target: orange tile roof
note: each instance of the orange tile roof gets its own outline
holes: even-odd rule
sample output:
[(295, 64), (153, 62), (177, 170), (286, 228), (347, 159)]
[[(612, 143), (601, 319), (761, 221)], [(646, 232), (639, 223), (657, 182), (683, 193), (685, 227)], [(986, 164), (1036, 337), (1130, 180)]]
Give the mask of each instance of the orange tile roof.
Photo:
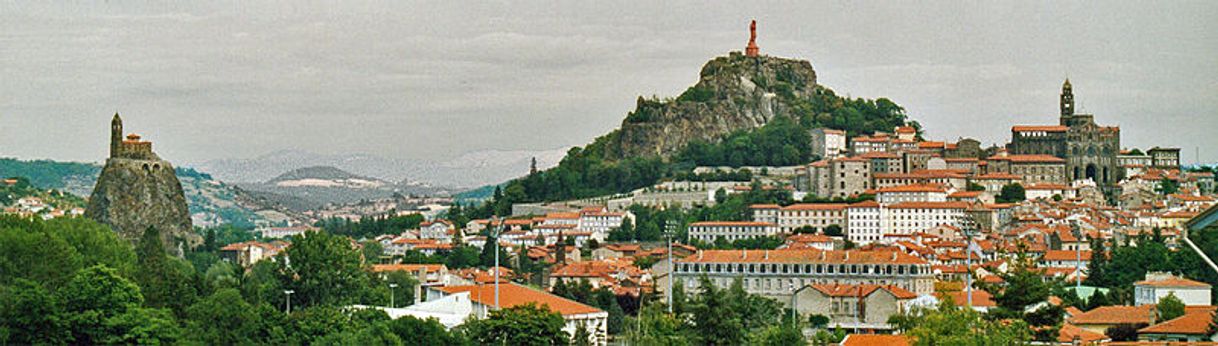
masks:
[(1066, 126), (1044, 125), (1017, 125), (1012, 127), (1012, 131), (1015, 132), (1041, 131), (1048, 132), (1066, 132), (1069, 128)]
[(1076, 336), (1082, 344), (1087, 344), (1104, 340), (1109, 339), (1106, 335), (1087, 330), (1068, 323), (1064, 323), (1059, 330), (1058, 342), (1065, 344), (1072, 343)]
[(966, 209), (970, 206), (967, 202), (951, 201), (953, 202), (903, 202), (890, 205), (888, 209)]
[(986, 174), (972, 177), (972, 179), (977, 180), (1017, 180), (1022, 179), (1022, 176), (1014, 174), (997, 172), (993, 172)]
[[(499, 284), (500, 292), (500, 307), (505, 308), (531, 303), (547, 306), (550, 310), (555, 311), (563, 315), (572, 315), (604, 312), (597, 308), (542, 291), (511, 283), (503, 284)], [(483, 305), (494, 306), (495, 285), (456, 286), (438, 287), (438, 289), (449, 294), (464, 292), (470, 292), (470, 299)]]
[(1175, 334), (1198, 335), (1209, 335), (1209, 327), (1213, 320), (1214, 310), (1212, 309), (1189, 312), (1182, 316), (1154, 325), (1138, 330), (1138, 334)]
[(1008, 161), (1022, 163), (1065, 163), (1065, 159), (1060, 158), (1050, 155), (1044, 155), (1038, 154), (1036, 155), (1017, 155), (997, 156), (993, 156), (987, 159), (993, 161)]
[(580, 213), (576, 212), (557, 212), (553, 213), (547, 213), (545, 217), (547, 219), (576, 219), (580, 218)]
[[(996, 303), (992, 299), (992, 294), (984, 290), (974, 289), (973, 292), (973, 307), (995, 307)], [(954, 291), (936, 292), (934, 295), (942, 300), (946, 297), (950, 297), (955, 305), (962, 307), (968, 305), (967, 292), (960, 290), (962, 291)]]
[(839, 203), (798, 203), (800, 204), (795, 204), (782, 208), (783, 211), (793, 211), (816, 210), (844, 210), (847, 206), (847, 204)]
[(912, 344), (907, 336), (901, 335), (869, 334), (849, 334), (841, 342), (840, 346), (908, 346)]
[[(1075, 251), (1069, 250), (1047, 250), (1040, 260), (1051, 261), (1073, 261), (1077, 259), (1077, 255), (1080, 254)], [(1092, 255), (1091, 251), (1081, 251), (1081, 257), (1083, 261), (1089, 261)]]
[(1175, 277), (1175, 278), (1160, 280), (1145, 280), (1134, 283), (1139, 286), (1166, 287), (1189, 287), (1206, 288), (1212, 286), (1205, 283), (1187, 279)]
[(1149, 323), (1151, 319), (1150, 314), (1155, 310), (1155, 305), (1148, 304), (1140, 306), (1105, 306), (1096, 308), (1071, 318), (1070, 322), (1077, 325), (1099, 325), (1120, 324), (1127, 323), (1131, 324), (1144, 323)]
[(854, 285), (840, 284), (819, 284), (811, 286), (812, 288), (826, 295), (834, 297), (866, 297), (879, 290), (885, 290), (892, 294), (898, 299), (912, 299), (917, 297), (917, 294), (896, 286), (890, 285), (883, 285), (861, 284)]
[(945, 146), (945, 142), (937, 141), (924, 141), (918, 143), (918, 147), (923, 149), (936, 148), (944, 148)]
[(705, 250), (677, 261), (681, 263), (820, 263), (843, 264), (929, 264), (925, 260), (902, 252), (896, 251), (832, 250), (828, 251), (813, 249), (794, 249), (792, 250)]
[(445, 265), (441, 264), (377, 264), (372, 266), (372, 272), (378, 272), (405, 271), (413, 273), (417, 272), (421, 269), (425, 272), (438, 272), (445, 268)]
[(774, 226), (774, 224), (766, 222), (740, 221), (705, 221), (701, 222), (695, 222), (688, 225), (691, 227), (720, 227), (729, 226), (752, 227), (761, 227)]
[(975, 198), (980, 196), (984, 191), (959, 191), (946, 196), (952, 198)]
[(909, 192), (946, 192), (946, 188), (939, 184), (911, 184), (907, 185), (903, 185), (879, 188), (877, 192), (884, 193)]
[(781, 206), (777, 204), (754, 204), (750, 206), (750, 209), (777, 209), (781, 208)]

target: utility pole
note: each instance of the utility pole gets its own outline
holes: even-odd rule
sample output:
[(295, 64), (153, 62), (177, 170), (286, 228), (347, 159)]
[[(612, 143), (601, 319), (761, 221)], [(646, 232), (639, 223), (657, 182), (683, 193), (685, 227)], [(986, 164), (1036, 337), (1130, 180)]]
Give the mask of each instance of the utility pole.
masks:
[(1077, 220), (1073, 221), (1071, 224), (1071, 233), (1076, 237), (1076, 268), (1075, 274), (1076, 280), (1076, 294), (1080, 294), (1081, 284), (1081, 247), (1077, 243), (1082, 241), (1082, 233)]
[(495, 243), (494, 266), (494, 306), (497, 311), (500, 308), (499, 267), (499, 259), (500, 245), (498, 240), (503, 228), (503, 223), (497, 216), (492, 218), (493, 228), (492, 227), (493, 239)]
[(290, 315), (291, 309), (291, 302), (290, 297), (294, 292), (294, 290), (285, 290), (284, 292), (286, 296), (286, 314)]
[(976, 245), (974, 242), (977, 231), (974, 227), (975, 223), (966, 215), (960, 219), (961, 223), (961, 230), (967, 240), (965, 252), (966, 262), (966, 287), (965, 285), (967, 305), (972, 310), (973, 304), (973, 274), (971, 270), (971, 259)]
[(665, 235), (667, 239), (667, 258), (669, 274), (668, 275), (668, 286), (667, 299), (668, 311), (670, 315), (673, 313), (673, 291), (675, 290), (673, 278), (675, 271), (672, 259), (672, 239), (675, 234), (675, 223), (671, 219), (666, 221), (665, 230)]
[(390, 294), (391, 301), (390, 308), (396, 308), (396, 306), (394, 300), (395, 292), (395, 288), (399, 286), (395, 283), (391, 283), (387, 286), (389, 286), (391, 295)]

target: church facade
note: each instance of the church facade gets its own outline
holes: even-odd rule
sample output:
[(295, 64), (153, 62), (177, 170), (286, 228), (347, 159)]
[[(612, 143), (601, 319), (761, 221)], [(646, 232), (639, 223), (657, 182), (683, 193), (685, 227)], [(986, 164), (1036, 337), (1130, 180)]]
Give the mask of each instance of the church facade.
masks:
[(1067, 79), (1063, 85), (1060, 97), (1060, 110), (1059, 125), (1017, 125), (1012, 127), (1012, 139), (1007, 148), (1008, 153), (1015, 155), (1051, 155), (1066, 160), (1065, 174), (1067, 181), (1091, 180), (1106, 190), (1113, 189), (1122, 178), (1123, 173), (1116, 157), (1120, 151), (1120, 128), (1113, 126), (1101, 126), (1096, 124), (1092, 114), (1076, 114), (1071, 84)]

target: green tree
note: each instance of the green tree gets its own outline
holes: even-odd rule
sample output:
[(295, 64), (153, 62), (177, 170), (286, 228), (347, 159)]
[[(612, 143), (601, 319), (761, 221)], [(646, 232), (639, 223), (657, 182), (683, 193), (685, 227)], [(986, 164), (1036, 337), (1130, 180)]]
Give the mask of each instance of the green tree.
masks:
[(381, 263), (381, 258), (383, 254), (383, 247), (378, 241), (372, 240), (361, 242), (361, 253), (364, 259), (370, 263)]
[(893, 321), (899, 321), (898, 329), (908, 331), (904, 334), (909, 336), (915, 345), (1018, 345), (1027, 344), (1032, 340), (1029, 326), (1020, 319), (992, 321), (984, 318), (978, 313), (970, 309), (961, 308), (942, 301), (936, 309), (916, 308), (902, 316), (894, 316)]
[(490, 345), (567, 345), (570, 337), (562, 329), (566, 323), (561, 315), (544, 306), (538, 306), (530, 303), (493, 311), (488, 318), (474, 320), (466, 323), (462, 327), (471, 340), (476, 343)]
[(176, 323), (166, 310), (158, 309), (142, 309), (143, 298), (137, 285), (119, 275), (117, 271), (104, 265), (98, 265), (80, 270), (60, 292), (60, 299), (64, 302), (65, 314), (73, 336), (74, 343), (83, 344), (135, 343), (142, 344), (174, 343), (179, 333)]
[(1110, 338), (1115, 342), (1130, 341), (1137, 341), (1137, 331), (1148, 326), (1148, 324), (1144, 323), (1133, 324), (1127, 323), (1123, 323), (1107, 328), (1104, 334)]
[(412, 304), (415, 298), (415, 287), (419, 285), (418, 280), (413, 276), (407, 272), (403, 271), (393, 271), (385, 274), (384, 286), (393, 285), (397, 286), (390, 291), (394, 296), (392, 301), (398, 306), (406, 306)]
[(1169, 179), (1165, 177), (1161, 179), (1156, 188), (1157, 192), (1163, 195), (1173, 194), (1179, 192), (1179, 184), (1177, 181)]
[(161, 234), (157, 228), (151, 226), (146, 229), (139, 242), (137, 252), (138, 260), (135, 280), (140, 286), (147, 305), (153, 307), (167, 307), (176, 312), (182, 312), (197, 298), (197, 292), (191, 284), (191, 278), (193, 274), (193, 267), (175, 259), (171, 260), (164, 250)]
[(448, 254), (445, 261), (446, 266), (451, 269), (460, 269), (474, 267), (481, 263), (481, 258), (479, 250), (471, 246), (465, 245), (461, 246), (455, 246)]
[(588, 329), (585, 325), (585, 323), (578, 323), (575, 331), (571, 339), (570, 346), (591, 346), (592, 344), (591, 340), (590, 340), (592, 336)]
[(278, 274), (283, 288), (295, 291), (291, 298), (294, 306), (304, 307), (318, 304), (336, 306), (354, 303), (369, 292), (372, 273), (364, 268), (358, 252), (349, 238), (322, 232), (310, 232), (305, 236), (293, 237), (292, 245), (280, 254), (275, 262), (279, 264)]
[(187, 310), (189, 335), (191, 339), (204, 344), (217, 345), (231, 345), (257, 343), (267, 341), (255, 338), (256, 331), (251, 329), (257, 326), (258, 318), (252, 306), (243, 299), (239, 291), (232, 289), (222, 289), (194, 304)]
[(832, 224), (825, 227), (824, 231), (825, 235), (829, 236), (838, 237), (844, 236), (844, 231), (843, 233), (842, 227), (836, 224)]
[(802, 331), (787, 324), (780, 324), (776, 325), (771, 325), (757, 330), (749, 334), (748, 339), (748, 345), (754, 345), (780, 346), (791, 345), (806, 345), (808, 344), (803, 335)]
[(456, 346), (468, 344), (468, 341), (464, 339), (458, 334), (451, 333), (440, 323), (434, 319), (419, 319), (412, 316), (404, 316), (388, 323), (389, 329), (400, 338), (403, 344), (408, 345), (452, 345)]
[(687, 345), (692, 345), (695, 338), (692, 331), (692, 327), (687, 325), (684, 320), (676, 316), (665, 313), (662, 305), (653, 304), (645, 307), (639, 314), (637, 323), (626, 323), (626, 338), (630, 344), (645, 345), (666, 345), (670, 346)]
[(739, 302), (733, 302), (723, 290), (718, 288), (706, 277), (702, 277), (700, 281), (701, 291), (691, 309), (693, 322), (696, 333), (704, 344), (713, 345), (735, 345), (742, 344), (745, 340), (745, 323), (740, 316), (735, 313), (735, 305)]
[(1026, 200), (1026, 196), (1024, 187), (1018, 183), (1012, 183), (1003, 186), (1000, 193), (996, 198), (996, 201), (1000, 203), (1014, 203)]
[(37, 283), (24, 279), (16, 279), (12, 286), (0, 286), (0, 344), (65, 344), (69, 342), (71, 335), (68, 328), (60, 299)]
[(1185, 304), (1180, 299), (1175, 296), (1174, 292), (1161, 299), (1156, 306), (1156, 311), (1158, 316), (1157, 320), (1161, 321), (1172, 320), (1185, 314)]
[(968, 182), (966, 187), (966, 191), (985, 191), (985, 187), (979, 184), (972, 182)]

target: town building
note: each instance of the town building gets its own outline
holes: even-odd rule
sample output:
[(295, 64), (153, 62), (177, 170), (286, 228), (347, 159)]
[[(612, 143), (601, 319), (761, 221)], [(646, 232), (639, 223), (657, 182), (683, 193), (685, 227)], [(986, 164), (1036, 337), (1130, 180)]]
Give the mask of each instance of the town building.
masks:
[(1181, 300), (1186, 305), (1211, 305), (1211, 285), (1161, 272), (1149, 272), (1143, 281), (1135, 282), (1134, 287), (1134, 305), (1156, 304), (1163, 298), (1169, 295), (1173, 295)]
[(1054, 156), (1036, 154), (1038, 155), (1018, 155), (996, 156), (987, 159), (988, 170), (992, 173), (1006, 173), (1022, 176), (1022, 185), (1039, 184), (1043, 183), (1064, 185), (1069, 183), (1066, 173), (1066, 160)]
[(1145, 153), (1152, 158), (1151, 167), (1163, 169), (1179, 169), (1181, 164), (1180, 161), (1180, 148), (1166, 148), (1154, 147)]
[(1060, 97), (1060, 116), (1058, 125), (1016, 126), (1012, 127), (1012, 140), (1007, 147), (1009, 155), (1049, 155), (1064, 159), (1066, 176), (1069, 181), (1090, 179), (1106, 190), (1111, 190), (1122, 177), (1122, 171), (1116, 158), (1120, 148), (1120, 127), (1099, 126), (1095, 123), (1093, 114), (1076, 114), (1071, 83), (1067, 79), (1063, 85)]
[(919, 296), (915, 293), (894, 285), (842, 284), (815, 284), (800, 292), (795, 299), (796, 305), (795, 309), (802, 315), (822, 314), (829, 318), (828, 327), (834, 328), (872, 330), (871, 331), (892, 329), (888, 322), (889, 318), (907, 311), (910, 302)]
[(785, 233), (791, 233), (796, 229), (807, 226), (813, 228), (818, 232), (823, 232), (829, 225), (837, 225), (844, 229), (846, 222), (845, 210), (848, 205), (839, 203), (800, 203), (784, 207), (771, 204), (751, 206), (754, 222), (772, 223), (778, 225), (778, 232)]
[(846, 154), (848, 150), (846, 132), (841, 130), (837, 130), (825, 128), (817, 128), (810, 131), (812, 153), (814, 157), (823, 158), (834, 158)]
[(858, 157), (853, 157), (819, 161), (809, 165), (807, 171), (809, 182), (808, 186), (810, 192), (819, 197), (839, 197), (843, 198), (861, 194), (871, 188), (871, 175), (870, 160)]
[(766, 222), (732, 221), (707, 221), (705, 222), (695, 222), (689, 225), (688, 232), (690, 238), (705, 242), (713, 242), (720, 238), (724, 238), (728, 242), (744, 239), (773, 236), (779, 233), (778, 228), (775, 224)]
[[(426, 294), (429, 302), (456, 296), (461, 298), (448, 300), (429, 309), (416, 309), (416, 311), (451, 311), (451, 307), (469, 305), (466, 316), (457, 316), (463, 320), (469, 318), (484, 319), (490, 317), (490, 312), (498, 308), (508, 308), (531, 303), (546, 307), (562, 316), (565, 322), (563, 329), (569, 336), (574, 336), (581, 324), (589, 333), (590, 343), (594, 345), (606, 345), (608, 341), (607, 325), (608, 313), (597, 308), (564, 298), (539, 290), (513, 283), (502, 283), (498, 285), (488, 284), (461, 286), (447, 286), (429, 287)], [(496, 287), (498, 287), (498, 305), (496, 305)], [(394, 314), (390, 313), (390, 318), (401, 317)]]
[(684, 283), (686, 292), (697, 291), (702, 277), (708, 278), (710, 283), (725, 289), (740, 279), (746, 291), (784, 301), (789, 300), (796, 289), (804, 286), (821, 284), (894, 286), (918, 295), (929, 295), (933, 290), (934, 277), (928, 262), (900, 251), (890, 250), (842, 250), (826, 251), (811, 249), (793, 250), (703, 250), (690, 256), (674, 261), (675, 271), (674, 278)]

